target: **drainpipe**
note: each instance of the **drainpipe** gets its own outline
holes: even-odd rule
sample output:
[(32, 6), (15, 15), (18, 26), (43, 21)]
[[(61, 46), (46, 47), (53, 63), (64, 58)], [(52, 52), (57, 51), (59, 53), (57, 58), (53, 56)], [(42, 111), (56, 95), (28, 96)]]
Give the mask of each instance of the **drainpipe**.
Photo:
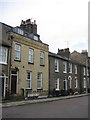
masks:
[(87, 88), (88, 83), (87, 85), (88, 79), (87, 73), (88, 65), (88, 58), (87, 56), (85, 63), (86, 61), (86, 95), (88, 92), (88, 86)]
[(11, 42), (10, 53), (10, 60), (9, 73), (9, 85), (10, 95), (11, 93), (11, 69), (12, 63), (11, 65), (12, 55), (12, 43), (13, 37), (14, 36), (10, 35), (10, 38), (9, 38)]

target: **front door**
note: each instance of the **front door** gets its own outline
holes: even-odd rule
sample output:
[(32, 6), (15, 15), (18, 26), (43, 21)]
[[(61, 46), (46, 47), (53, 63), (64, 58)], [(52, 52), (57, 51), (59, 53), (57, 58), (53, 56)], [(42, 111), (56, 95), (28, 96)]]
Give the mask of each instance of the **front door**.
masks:
[(1, 92), (2, 95), (0, 96), (4, 97), (4, 77), (2, 76), (0, 76), (0, 90), (2, 93)]
[(11, 94), (16, 94), (17, 92), (17, 70), (16, 72), (15, 70), (11, 72)]

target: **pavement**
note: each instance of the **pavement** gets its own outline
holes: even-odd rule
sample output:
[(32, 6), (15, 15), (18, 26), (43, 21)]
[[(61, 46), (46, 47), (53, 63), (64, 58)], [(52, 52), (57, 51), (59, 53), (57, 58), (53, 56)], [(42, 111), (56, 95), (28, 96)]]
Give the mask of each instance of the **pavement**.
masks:
[(0, 106), (4, 107), (3, 108), (7, 107), (11, 107), (21, 105), (32, 104), (45, 102), (49, 102), (58, 100), (69, 99), (73, 98), (86, 96), (90, 95), (90, 93), (86, 94), (81, 94), (77, 95), (65, 96), (61, 97), (63, 96), (58, 97), (46, 98), (39, 99), (37, 98), (38, 99), (28, 100), (18, 101), (12, 102), (0, 103)]

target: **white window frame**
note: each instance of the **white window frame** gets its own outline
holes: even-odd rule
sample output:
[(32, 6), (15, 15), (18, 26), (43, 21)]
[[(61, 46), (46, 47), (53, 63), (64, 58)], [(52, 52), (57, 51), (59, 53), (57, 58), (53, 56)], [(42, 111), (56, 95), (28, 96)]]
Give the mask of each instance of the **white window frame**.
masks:
[(78, 80), (76, 76), (75, 79), (75, 88), (78, 88)]
[(0, 47), (0, 64), (7, 64), (7, 58), (8, 48), (1, 46)]
[(34, 50), (31, 48), (29, 48), (29, 53), (28, 62), (30, 63), (34, 63)]
[[(15, 54), (14, 59), (16, 60), (20, 60), (21, 58), (21, 45), (15, 44)], [(19, 48), (20, 49), (17, 49), (17, 45)], [(18, 54), (18, 55), (17, 56), (17, 54)]]
[(63, 62), (63, 73), (67, 73), (67, 62)]
[(57, 59), (55, 59), (55, 72), (59, 72), (59, 60)]
[(76, 75), (77, 73), (77, 65), (74, 65), (75, 73)]
[(45, 65), (45, 53), (44, 52), (40, 52), (40, 65)]
[(42, 84), (43, 76), (42, 72), (38, 72), (37, 75), (37, 89), (42, 89)]
[[(7, 78), (8, 80), (8, 76), (6, 76), (3, 72), (2, 75), (0, 73), (0, 79), (4, 80), (4, 86), (1, 87), (4, 87), (3, 96), (4, 98), (6, 95), (6, 87), (8, 87), (7, 80), (8, 82)], [(1, 92), (2, 92), (2, 91), (1, 90)]]
[(83, 80), (83, 84), (84, 86), (82, 87), (86, 88), (86, 78), (84, 76)]
[(72, 73), (72, 63), (69, 63), (69, 73)]
[[(26, 72), (26, 89), (31, 89), (32, 88), (32, 72), (31, 71), (28, 71)], [(29, 73), (29, 78), (28, 78), (28, 73)], [(27, 83), (29, 83), (29, 85), (27, 85)], [(28, 86), (29, 86), (29, 87)]]
[(55, 89), (58, 90), (60, 89), (59, 84), (60, 86), (60, 81), (58, 77), (55, 81)]

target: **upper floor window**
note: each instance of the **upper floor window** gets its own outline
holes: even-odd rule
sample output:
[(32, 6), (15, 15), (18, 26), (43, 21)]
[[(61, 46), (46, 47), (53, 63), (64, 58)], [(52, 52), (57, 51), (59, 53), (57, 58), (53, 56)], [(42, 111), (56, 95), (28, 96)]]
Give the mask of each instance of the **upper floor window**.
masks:
[(29, 62), (32, 63), (33, 63), (33, 56), (34, 50), (33, 49), (29, 49)]
[(77, 74), (77, 65), (74, 66), (75, 74)]
[(44, 61), (45, 57), (45, 53), (44, 52), (40, 52), (40, 65), (45, 65), (45, 59)]
[(59, 72), (59, 60), (55, 59), (55, 72)]
[(5, 47), (0, 46), (0, 63), (3, 64), (7, 64), (7, 55), (8, 49)]
[(67, 73), (67, 62), (63, 62), (63, 72), (66, 73)]
[(83, 75), (86, 75), (86, 69), (87, 68), (83, 67)]
[(41, 89), (42, 87), (42, 72), (38, 72), (37, 77), (37, 89)]
[(73, 64), (69, 63), (69, 73), (72, 73), (72, 65)]
[(15, 60), (20, 60), (20, 56), (21, 46), (16, 44), (15, 47)]
[(28, 71), (27, 70), (26, 77), (26, 87), (27, 89), (31, 89), (31, 84), (32, 76), (32, 72)]

